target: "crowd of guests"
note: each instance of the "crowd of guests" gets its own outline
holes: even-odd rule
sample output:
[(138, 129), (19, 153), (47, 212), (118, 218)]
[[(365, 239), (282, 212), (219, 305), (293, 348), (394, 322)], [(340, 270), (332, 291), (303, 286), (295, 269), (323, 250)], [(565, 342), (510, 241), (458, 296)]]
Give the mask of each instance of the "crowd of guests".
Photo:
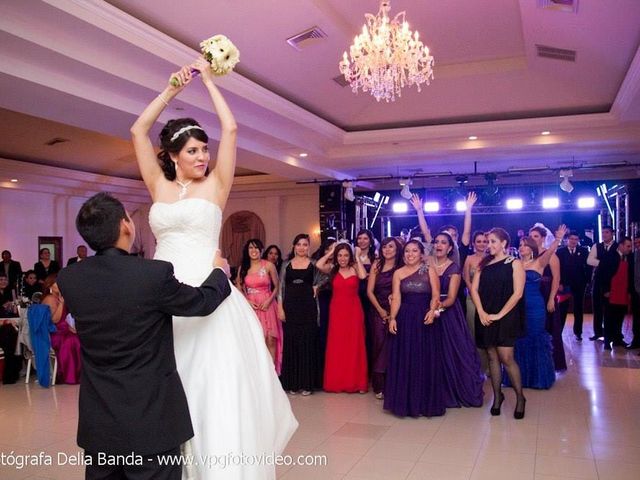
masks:
[[(368, 230), (359, 231), (353, 243), (328, 237), (316, 252), (311, 253), (309, 235), (297, 234), (286, 260), (276, 245), (265, 247), (259, 239), (248, 240), (236, 282), (256, 311), (284, 389), (293, 394), (310, 395), (314, 391), (366, 393), (370, 387), (385, 409), (399, 416), (432, 416), (444, 414), (447, 408), (482, 406), (484, 379), (489, 376), (493, 392), (492, 415), (500, 415), (504, 386), (512, 387), (516, 396), (515, 418), (524, 418), (526, 402), (523, 388), (551, 389), (558, 371), (567, 369), (562, 333), (569, 310), (574, 311), (574, 340), (582, 341), (585, 295), (593, 279), (594, 340), (603, 339), (605, 350), (617, 346), (640, 348), (638, 297), (640, 293), (640, 254), (633, 256), (631, 240), (626, 237), (614, 243), (611, 228), (603, 228), (603, 241), (590, 250), (580, 245), (579, 235), (562, 225), (552, 234), (543, 224), (536, 224), (512, 246), (509, 234), (501, 228), (471, 233), (472, 210), (477, 198), (472, 192), (468, 197), (462, 236), (451, 224), (432, 233), (423, 211), (421, 199), (415, 195), (411, 201), (418, 217), (420, 232), (419, 237), (387, 237), (378, 242)], [(633, 343), (623, 344), (622, 321), (630, 306), (634, 314)], [(636, 239), (635, 250), (640, 253), (640, 239)]]
[[(17, 319), (19, 318), (19, 306), (26, 308), (33, 303), (40, 303), (48, 307), (53, 327), (50, 336), (50, 345), (56, 355), (58, 365), (56, 383), (78, 384), (80, 380), (81, 365), (80, 354), (80, 343), (74, 326), (74, 322), (67, 310), (56, 284), (56, 277), (61, 268), (60, 263), (51, 258), (51, 252), (47, 247), (39, 250), (39, 259), (31, 270), (23, 271), (20, 262), (13, 260), (11, 251), (3, 250), (0, 272), (0, 345), (5, 357), (4, 370), (0, 376), (4, 384), (16, 383), (25, 365), (25, 356), (33, 353), (26, 350), (26, 346), (18, 344), (19, 332)], [(82, 260), (88, 256), (87, 246), (81, 245), (77, 247), (77, 256), (68, 259), (67, 266)]]

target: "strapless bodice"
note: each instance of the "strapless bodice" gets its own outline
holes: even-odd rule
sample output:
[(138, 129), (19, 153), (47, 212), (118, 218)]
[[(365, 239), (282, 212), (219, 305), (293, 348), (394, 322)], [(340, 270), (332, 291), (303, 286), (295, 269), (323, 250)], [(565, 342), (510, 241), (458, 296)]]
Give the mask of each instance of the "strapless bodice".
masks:
[(149, 223), (157, 242), (156, 252), (154, 258), (171, 262), (174, 266), (175, 277), (182, 282), (195, 286), (199, 286), (209, 274), (213, 267), (213, 259), (215, 252), (218, 248), (222, 219), (222, 213), (219, 206), (207, 200), (199, 198), (187, 198), (174, 203), (155, 202), (152, 206), (149, 213)]

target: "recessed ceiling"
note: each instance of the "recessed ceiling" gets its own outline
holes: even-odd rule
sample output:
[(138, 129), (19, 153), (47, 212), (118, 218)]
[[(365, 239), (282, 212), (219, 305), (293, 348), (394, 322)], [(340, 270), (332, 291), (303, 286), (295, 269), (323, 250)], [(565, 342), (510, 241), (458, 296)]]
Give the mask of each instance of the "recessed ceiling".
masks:
[[(365, 13), (377, 13), (378, 1), (346, 2), (342, 0), (283, 0), (279, 2), (183, 0), (178, 9), (174, 0), (147, 2), (80, 0), (47, 0), (27, 2), (3, 2), (0, 12), (0, 121), (4, 127), (21, 114), (31, 129), (48, 133), (37, 137), (68, 138), (62, 124), (85, 139), (42, 149), (0, 136), (0, 153), (8, 157), (133, 178), (138, 178), (129, 143), (129, 126), (161, 88), (172, 71), (195, 58), (200, 40), (223, 32), (241, 49), (237, 72), (217, 80), (239, 124), (238, 174), (259, 172), (293, 180), (365, 177), (375, 175), (411, 175), (413, 171), (465, 173), (506, 170), (526, 166), (557, 168), (610, 162), (640, 164), (640, 1), (622, 0), (612, 9), (609, 2), (583, 0), (576, 13), (540, 8), (537, 0), (494, 0), (490, 2), (393, 0), (392, 14), (405, 10), (412, 29), (416, 29), (435, 57), (435, 81), (419, 93), (409, 87), (395, 103), (377, 102), (365, 92), (357, 95), (334, 81), (339, 59), (363, 24)], [(178, 116), (194, 116), (215, 139), (218, 126), (205, 90), (197, 82), (175, 99), (160, 120)], [(295, 51), (285, 39), (317, 25), (327, 35)], [(576, 52), (574, 62), (538, 56), (538, 45)]]

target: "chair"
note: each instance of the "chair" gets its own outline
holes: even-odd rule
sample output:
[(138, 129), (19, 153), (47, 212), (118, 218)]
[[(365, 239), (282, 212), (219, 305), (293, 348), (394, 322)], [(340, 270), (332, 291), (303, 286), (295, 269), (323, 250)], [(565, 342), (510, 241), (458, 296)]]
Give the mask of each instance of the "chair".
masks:
[[(54, 350), (50, 349), (49, 355), (51, 375), (50, 385), (55, 386), (56, 377), (57, 373), (57, 358)], [(31, 369), (32, 365), (32, 361), (34, 356), (33, 352), (25, 348), (25, 352), (24, 355), (27, 360), (27, 370), (26, 374), (25, 383), (28, 384), (30, 380)]]
[[(27, 370), (26, 383), (28, 383), (30, 378), (30, 372), (34, 357), (39, 384), (46, 388), (51, 385), (55, 385), (55, 379), (57, 372), (57, 358), (51, 346), (50, 333), (55, 331), (56, 328), (52, 321), (50, 309), (47, 305), (38, 304), (34, 304), (28, 307), (27, 317), (32, 348), (27, 351)], [(50, 371), (53, 370), (53, 376), (49, 376)]]

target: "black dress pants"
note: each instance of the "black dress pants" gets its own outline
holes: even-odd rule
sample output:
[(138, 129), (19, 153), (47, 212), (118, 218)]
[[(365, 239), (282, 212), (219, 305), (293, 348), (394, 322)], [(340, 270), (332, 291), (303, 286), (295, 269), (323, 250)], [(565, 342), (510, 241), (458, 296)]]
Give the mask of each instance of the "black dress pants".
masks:
[[(182, 480), (182, 466), (180, 462), (180, 448), (176, 447), (166, 452), (138, 457), (129, 456), (117, 457), (86, 452), (84, 457), (91, 457), (90, 465), (87, 459), (85, 474), (85, 480)], [(176, 464), (160, 465), (159, 457), (167, 459), (172, 456)], [(131, 463), (142, 463), (142, 465), (135, 465)], [(138, 462), (141, 457), (142, 462)]]
[(583, 322), (584, 300), (586, 285), (569, 285), (571, 296), (571, 302), (567, 301), (560, 303), (560, 311), (563, 330), (566, 322), (566, 318), (568, 313), (569, 304), (572, 302), (574, 318), (573, 331), (574, 335), (581, 337), (583, 332)]
[(605, 344), (612, 342), (622, 342), (623, 338), (622, 331), (622, 325), (629, 305), (620, 305), (612, 304), (607, 301), (605, 309), (604, 328)]
[(593, 326), (594, 336), (599, 337), (604, 337), (604, 330), (603, 326), (606, 300), (603, 294), (600, 282), (594, 280), (592, 294), (593, 318)]

